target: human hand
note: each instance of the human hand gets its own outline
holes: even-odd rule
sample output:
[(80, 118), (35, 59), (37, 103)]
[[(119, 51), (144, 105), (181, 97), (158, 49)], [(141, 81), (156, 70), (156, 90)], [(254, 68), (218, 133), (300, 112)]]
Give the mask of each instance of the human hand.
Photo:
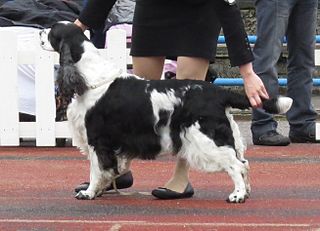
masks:
[(84, 31), (87, 29), (88, 29), (88, 27), (82, 23), (82, 22), (77, 19), (74, 21), (74, 25), (75, 24), (81, 28), (83, 32)]
[(267, 99), (269, 98), (268, 94), (262, 81), (258, 75), (253, 71), (252, 65), (253, 64), (249, 63), (248, 64), (242, 65), (238, 68), (240, 68), (240, 74), (243, 76), (244, 84), (245, 91), (248, 98), (252, 107), (254, 108), (261, 107), (262, 103), (262, 98)]

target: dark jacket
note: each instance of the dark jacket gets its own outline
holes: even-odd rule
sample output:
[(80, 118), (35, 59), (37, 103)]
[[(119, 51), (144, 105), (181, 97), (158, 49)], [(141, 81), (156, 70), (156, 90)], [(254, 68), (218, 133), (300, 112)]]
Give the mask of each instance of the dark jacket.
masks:
[(79, 17), (80, 21), (87, 26), (92, 29), (99, 29), (104, 27), (104, 24), (107, 17), (112, 8), (116, 1), (117, 0), (88, 0), (87, 4), (82, 11)]
[(62, 20), (73, 21), (77, 18), (80, 13), (80, 6), (76, 3), (71, 1), (51, 0), (17, 0), (5, 2), (0, 8), (0, 26), (13, 26), (17, 25), (22, 26), (31, 26), (41, 28), (49, 27), (56, 22)]
[(131, 24), (133, 20), (133, 17), (135, 5), (135, 0), (123, 0), (119, 1), (116, 1), (116, 2), (108, 15), (107, 20), (106, 18), (104, 30), (107, 31), (111, 26), (119, 24), (127, 23)]

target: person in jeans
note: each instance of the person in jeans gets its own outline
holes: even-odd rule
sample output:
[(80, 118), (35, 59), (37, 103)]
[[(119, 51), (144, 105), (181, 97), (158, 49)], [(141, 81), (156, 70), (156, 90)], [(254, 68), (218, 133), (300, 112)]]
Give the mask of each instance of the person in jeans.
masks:
[(289, 137), (283, 136), (277, 132), (277, 123), (272, 116), (260, 109), (254, 109), (251, 128), (254, 145), (286, 146), (291, 142), (296, 143), (315, 142), (315, 123), (317, 114), (311, 103), (311, 98), (313, 82), (312, 77), (315, 66), (314, 60), (315, 40), (315, 33), (317, 18), (317, 12), (318, 0), (255, 0), (257, 24), (257, 40), (253, 51), (255, 59), (253, 63), (255, 71), (263, 81), (270, 97), (278, 96), (278, 78), (276, 65), (282, 51), (282, 47), (284, 36), (286, 36), (288, 53), (287, 75), (287, 96), (293, 98), (293, 104), (291, 108), (287, 113), (287, 119), (290, 125)]

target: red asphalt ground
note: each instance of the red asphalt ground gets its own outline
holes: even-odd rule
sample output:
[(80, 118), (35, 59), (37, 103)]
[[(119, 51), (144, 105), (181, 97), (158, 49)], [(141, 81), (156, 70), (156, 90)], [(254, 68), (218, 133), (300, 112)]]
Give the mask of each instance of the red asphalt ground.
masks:
[[(88, 161), (74, 148), (40, 148), (24, 147), (6, 148), (0, 147), (0, 186), (1, 190), (0, 203), (0, 230), (131, 230), (263, 230), (320, 230), (320, 144), (292, 144), (287, 147), (275, 147), (249, 146), (246, 156), (250, 163), (251, 169), (250, 175), (252, 190), (252, 196), (243, 204), (228, 204), (225, 200), (232, 189), (231, 179), (224, 173), (208, 174), (191, 171), (190, 178), (195, 191), (194, 197), (189, 199), (175, 200), (158, 200), (148, 195), (137, 194), (125, 196), (113, 193), (106, 194), (92, 201), (81, 201), (74, 198), (73, 189), (75, 185), (88, 179), (89, 173)], [(150, 192), (153, 188), (163, 185), (169, 178), (174, 167), (174, 159), (168, 156), (155, 161), (135, 161), (132, 166), (135, 181), (133, 187), (126, 191), (137, 191)]]

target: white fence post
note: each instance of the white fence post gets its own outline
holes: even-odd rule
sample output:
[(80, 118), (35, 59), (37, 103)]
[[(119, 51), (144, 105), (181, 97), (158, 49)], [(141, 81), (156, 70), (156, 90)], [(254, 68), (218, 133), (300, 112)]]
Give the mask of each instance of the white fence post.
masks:
[(0, 31), (0, 97), (1, 101), (0, 106), (0, 145), (7, 146), (15, 146), (19, 145), (19, 123), (18, 100), (17, 70), (17, 37), (15, 33)]
[(56, 108), (55, 101), (54, 68), (54, 53), (52, 52), (44, 51), (40, 46), (38, 35), (35, 39), (37, 49), (36, 53), (35, 66), (35, 79), (36, 113), (36, 146), (55, 146), (55, 126)]
[(126, 31), (121, 29), (112, 29), (107, 32), (107, 39), (106, 43), (107, 47), (107, 55), (108, 59), (115, 63), (123, 72), (126, 72), (127, 68), (127, 57), (126, 36)]
[[(315, 52), (315, 64), (316, 66), (320, 66), (320, 49), (316, 49)], [(317, 122), (316, 125), (316, 140), (320, 140), (320, 122)]]
[(315, 64), (316, 66), (320, 66), (320, 49), (315, 49)]
[(320, 140), (320, 123), (316, 123), (316, 140)]

